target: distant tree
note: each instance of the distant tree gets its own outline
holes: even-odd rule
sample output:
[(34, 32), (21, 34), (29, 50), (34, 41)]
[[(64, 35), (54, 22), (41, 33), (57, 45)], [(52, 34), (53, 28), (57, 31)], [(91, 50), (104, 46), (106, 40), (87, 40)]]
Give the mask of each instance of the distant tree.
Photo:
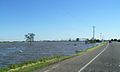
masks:
[(117, 39), (114, 39), (114, 41), (117, 41)]
[(70, 37), (68, 41), (72, 41)]
[(35, 34), (33, 33), (29, 33), (25, 35), (26, 39), (26, 41), (30, 43), (30, 46), (34, 40), (34, 38)]
[(118, 42), (120, 42), (120, 39), (118, 39)]
[(116, 39), (111, 39), (111, 41), (119, 41)]
[(76, 38), (76, 41), (80, 41), (80, 39), (78, 38)]
[(89, 43), (89, 39), (86, 39), (85, 42), (85, 44), (88, 44)]
[(96, 42), (101, 42), (101, 40), (97, 39), (96, 38)]
[(90, 38), (89, 43), (96, 43), (96, 39), (91, 39)]
[(114, 41), (114, 39), (111, 39), (111, 41)]

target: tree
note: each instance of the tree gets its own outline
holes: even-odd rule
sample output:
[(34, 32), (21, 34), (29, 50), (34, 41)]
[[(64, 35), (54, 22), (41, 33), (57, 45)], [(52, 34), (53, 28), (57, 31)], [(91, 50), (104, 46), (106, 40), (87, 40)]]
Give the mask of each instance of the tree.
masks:
[(96, 38), (96, 42), (101, 42), (101, 40), (97, 39)]
[(114, 39), (114, 41), (117, 41), (117, 39)]
[(118, 42), (120, 42), (120, 39), (118, 39)]
[(72, 41), (70, 37), (68, 41)]
[(114, 39), (111, 39), (111, 41), (114, 41)]
[(34, 38), (35, 34), (33, 33), (29, 33), (25, 35), (26, 39), (26, 41), (30, 43), (30, 46), (34, 40)]
[(85, 44), (88, 44), (89, 43), (89, 39), (86, 39), (85, 42)]
[(80, 41), (80, 39), (78, 38), (76, 38), (76, 41)]
[(117, 39), (111, 39), (111, 41), (117, 41)]

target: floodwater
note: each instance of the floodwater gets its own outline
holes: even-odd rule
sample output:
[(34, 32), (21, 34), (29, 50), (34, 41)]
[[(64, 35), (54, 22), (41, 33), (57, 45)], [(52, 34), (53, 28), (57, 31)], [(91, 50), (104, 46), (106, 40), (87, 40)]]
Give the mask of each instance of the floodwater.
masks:
[(26, 61), (39, 59), (39, 58), (51, 56), (56, 55), (71, 55), (76, 53), (76, 51), (84, 50), (91, 47), (95, 46), (95, 44), (86, 44), (83, 42), (36, 42), (32, 43), (31, 47), (28, 43), (22, 42), (18, 42), (20, 43), (10, 44), (0, 44), (0, 67), (2, 67), (7, 66), (11, 64), (20, 63)]

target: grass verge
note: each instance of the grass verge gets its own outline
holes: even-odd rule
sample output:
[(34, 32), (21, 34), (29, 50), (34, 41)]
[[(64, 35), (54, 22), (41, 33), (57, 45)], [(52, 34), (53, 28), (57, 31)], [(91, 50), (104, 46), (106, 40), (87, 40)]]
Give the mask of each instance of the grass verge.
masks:
[(104, 42), (99, 45), (91, 48), (89, 48), (85, 50), (75, 54), (71, 56), (60, 56), (58, 55), (51, 57), (44, 58), (33, 61), (28, 61), (23, 63), (10, 65), (10, 66), (3, 68), (0, 69), (0, 72), (31, 72), (37, 69), (39, 69), (47, 66), (58, 62), (61, 61), (71, 58), (77, 56), (84, 54), (86, 52), (92, 51), (98, 48), (107, 44), (108, 43)]

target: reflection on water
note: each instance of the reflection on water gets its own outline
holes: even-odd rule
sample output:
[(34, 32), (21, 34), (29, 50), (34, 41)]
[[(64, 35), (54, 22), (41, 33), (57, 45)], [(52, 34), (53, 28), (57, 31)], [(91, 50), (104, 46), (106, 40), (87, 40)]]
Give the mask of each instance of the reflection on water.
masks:
[(33, 60), (44, 57), (55, 55), (70, 55), (74, 54), (76, 50), (80, 51), (81, 50), (86, 50), (84, 49), (89, 48), (95, 46), (92, 44), (87, 44), (86, 46), (84, 42), (34, 42), (30, 47), (27, 43), (23, 43), (9, 44), (0, 44), (0, 67), (3, 67), (8, 65), (11, 64), (19, 63), (25, 61), (29, 60)]

